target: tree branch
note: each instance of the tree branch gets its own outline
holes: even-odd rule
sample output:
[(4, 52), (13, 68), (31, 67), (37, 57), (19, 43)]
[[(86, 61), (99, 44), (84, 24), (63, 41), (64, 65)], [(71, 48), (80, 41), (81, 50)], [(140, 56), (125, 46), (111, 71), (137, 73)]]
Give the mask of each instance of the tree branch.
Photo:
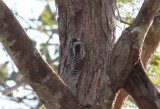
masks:
[(115, 104), (113, 108), (114, 109), (122, 109), (123, 106), (128, 97), (128, 93), (124, 90), (126, 89), (123, 89), (123, 88), (119, 90), (118, 93), (117, 97), (115, 99)]
[(118, 19), (116, 16), (116, 19), (120, 21), (120, 22), (125, 24), (129, 25), (131, 24), (127, 22), (122, 19), (120, 15), (119, 10), (116, 4), (117, 13), (118, 15)]
[[(154, 21), (146, 37), (143, 45), (141, 57), (144, 68), (146, 68), (147, 65), (149, 61), (152, 57), (160, 42), (160, 36), (159, 38), (160, 34), (160, 11), (156, 14), (156, 18), (155, 16)], [(121, 109), (124, 103), (126, 98), (128, 95), (125, 90), (121, 89), (123, 90), (120, 90), (116, 100), (114, 109)]]
[(149, 61), (152, 57), (154, 53), (158, 47), (160, 42), (160, 36), (159, 38), (160, 34), (160, 11), (156, 14), (156, 18), (155, 16), (154, 21), (145, 39), (142, 50), (142, 54), (141, 57), (144, 68), (146, 68)]
[(44, 45), (42, 51), (41, 55), (42, 54), (43, 56), (46, 52), (46, 50), (50, 40), (52, 39), (54, 33), (53, 31)]
[(8, 86), (4, 80), (0, 78), (0, 84), (4, 87), (8, 87)]
[[(113, 96), (116, 97), (116, 94), (113, 93), (115, 93), (121, 88), (122, 88), (127, 79), (129, 75), (132, 70), (133, 66), (137, 63), (140, 57), (141, 50), (143, 42), (148, 31), (151, 25), (156, 12), (159, 10), (160, 2), (159, 0), (145, 0), (140, 11), (134, 22), (123, 32), (115, 47), (111, 56), (111, 60), (107, 60), (109, 64), (107, 65), (107, 69), (110, 69), (106, 71), (106, 78), (110, 78), (105, 81), (105, 85), (100, 95), (100, 99), (99, 102), (106, 101), (107, 101), (108, 97), (108, 93), (111, 92), (110, 95), (112, 98), (110, 99), (114, 100)], [(103, 102), (102, 106), (106, 105), (109, 102)], [(107, 88), (111, 88), (111, 91), (107, 92), (109, 89)], [(114, 101), (112, 105), (113, 107), (114, 103)]]
[[(117, 43), (113, 51), (113, 53), (111, 57), (111, 63), (109, 67), (110, 68), (111, 68), (112, 73), (110, 73), (109, 72), (113, 85), (114, 83), (116, 88), (123, 85), (124, 82), (128, 77), (131, 71), (133, 66), (138, 62), (138, 60), (140, 57), (142, 45), (146, 35), (153, 21), (153, 19), (156, 13), (159, 8), (160, 2), (159, 0), (147, 0), (146, 2), (145, 0), (140, 11), (134, 22), (126, 29), (125, 29)], [(115, 85), (115, 81), (117, 81), (116, 83)], [(122, 63), (123, 61), (123, 64), (119, 64)], [(149, 17), (146, 17), (147, 16)]]
[(50, 64), (52, 64), (58, 60), (59, 60), (59, 57), (56, 58), (48, 62)]
[(34, 45), (20, 25), (14, 16), (4, 3), (2, 0), (0, 0), (0, 29), (1, 27), (0, 34), (0, 40), (6, 50), (20, 71), (24, 76), (27, 81), (32, 87), (36, 93), (40, 98), (41, 101), (45, 104), (48, 109), (58, 108), (69, 109), (75, 109), (79, 107), (76, 99), (66, 87), (65, 85), (58, 75), (54, 73), (54, 72), (51, 68), (38, 52), (34, 46)]
[(160, 107), (160, 93), (156, 86), (155, 86), (146, 74), (143, 67), (139, 61), (134, 67), (124, 87), (125, 87), (125, 91), (126, 89), (128, 93), (132, 96), (136, 103), (139, 107), (141, 109), (159, 109)]
[(5, 90), (0, 92), (2, 95), (9, 95), (10, 94), (19, 87), (25, 85), (25, 83), (23, 82), (19, 82), (21, 83), (17, 83), (15, 86), (5, 89)]

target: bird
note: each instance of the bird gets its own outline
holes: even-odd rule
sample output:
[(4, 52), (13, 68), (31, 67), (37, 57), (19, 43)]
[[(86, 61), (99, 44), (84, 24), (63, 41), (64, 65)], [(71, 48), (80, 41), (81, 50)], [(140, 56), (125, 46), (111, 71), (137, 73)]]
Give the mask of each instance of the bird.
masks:
[(84, 46), (81, 40), (77, 38), (73, 38), (71, 42), (71, 47), (70, 51), (71, 63), (73, 67), (72, 66), (72, 71), (73, 75), (75, 75), (79, 72), (80, 62), (82, 62), (83, 58), (84, 58), (85, 54)]

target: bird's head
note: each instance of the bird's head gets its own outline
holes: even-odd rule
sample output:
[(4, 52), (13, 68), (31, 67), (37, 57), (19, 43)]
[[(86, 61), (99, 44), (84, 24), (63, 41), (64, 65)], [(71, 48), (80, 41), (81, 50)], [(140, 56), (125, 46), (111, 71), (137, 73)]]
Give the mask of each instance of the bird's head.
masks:
[(76, 44), (81, 44), (81, 40), (76, 38), (73, 38), (72, 40), (72, 44), (78, 45)]

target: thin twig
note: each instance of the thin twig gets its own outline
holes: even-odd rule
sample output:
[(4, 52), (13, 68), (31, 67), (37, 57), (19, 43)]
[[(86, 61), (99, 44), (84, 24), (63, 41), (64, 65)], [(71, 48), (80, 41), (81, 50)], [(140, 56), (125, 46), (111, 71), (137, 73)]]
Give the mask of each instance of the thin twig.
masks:
[(130, 24), (122, 19), (120, 15), (119, 10), (116, 4), (116, 7), (118, 15), (117, 21), (118, 20), (122, 23), (129, 25), (130, 25)]
[(15, 86), (8, 88), (3, 91), (0, 92), (2, 96), (3, 95), (9, 95), (10, 94), (19, 87), (23, 86), (24, 84), (25, 86), (25, 82), (20, 82), (22, 83), (17, 83)]
[(0, 82), (2, 86), (7, 87), (8, 87), (8, 86), (4, 80), (0, 78)]
[(52, 39), (54, 32), (52, 32), (52, 33), (49, 37), (49, 38), (44, 45), (43, 49), (41, 54), (44, 55), (46, 51), (46, 49), (48, 45), (50, 40)]
[[(27, 29), (37, 30), (37, 28), (34, 28), (34, 27), (30, 25), (29, 21), (28, 21), (23, 17), (16, 13), (14, 14), (19, 17), (27, 24), (28, 24), (28, 28), (24, 28)], [(43, 28), (42, 30), (39, 30), (43, 32), (46, 31), (52, 31), (50, 32), (54, 33), (58, 34), (59, 33), (57, 29), (47, 29)]]
[(59, 60), (59, 57), (56, 58), (48, 62), (50, 64), (52, 64), (58, 60)]

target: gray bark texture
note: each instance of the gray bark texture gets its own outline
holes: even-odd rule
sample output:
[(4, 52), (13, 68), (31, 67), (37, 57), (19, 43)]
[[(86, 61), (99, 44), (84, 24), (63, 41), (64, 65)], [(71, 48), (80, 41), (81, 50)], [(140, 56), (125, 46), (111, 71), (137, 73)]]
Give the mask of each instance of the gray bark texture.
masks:
[(60, 78), (51, 68), (38, 52), (34, 46), (33, 42), (31, 41), (14, 16), (4, 3), (2, 0), (0, 0), (0, 41), (3, 45), (8, 53), (11, 57), (17, 67), (23, 75), (26, 80), (31, 86), (39, 97), (41, 101), (45, 104), (48, 109), (74, 109), (78, 107), (78, 105), (75, 98), (67, 88)]
[[(78, 99), (81, 104), (86, 105), (92, 105), (94, 102), (96, 98), (98, 92), (102, 87), (103, 82), (104, 78), (103, 78), (105, 73), (107, 61), (110, 54), (114, 45), (115, 37), (115, 23), (114, 19), (115, 5), (115, 0), (114, 2), (109, 0), (95, 1), (81, 1), (75, 0), (73, 1), (69, 0), (59, 1), (57, 0), (57, 3), (59, 11), (59, 29), (61, 46), (60, 49), (60, 66), (59, 73), (61, 77), (72, 92)], [(71, 40), (74, 38), (78, 38), (83, 40), (84, 46), (86, 54), (84, 59), (81, 65), (79, 65), (80, 69), (80, 70), (76, 76), (75, 76), (71, 74), (72, 70), (72, 66), (70, 57), (70, 52)]]
[[(158, 13), (157, 11), (156, 17), (155, 17), (152, 25), (145, 39), (143, 44), (141, 57), (144, 68), (146, 68), (149, 61), (152, 57), (154, 52), (155, 52), (160, 42), (160, 36), (159, 38), (160, 34), (160, 10)], [(128, 93), (123, 89), (122, 89), (117, 93), (119, 93), (116, 99), (115, 105), (114, 109), (122, 109), (123, 105), (127, 98), (128, 97)]]
[[(145, 0), (138, 15), (133, 23), (128, 28), (124, 30), (119, 40), (115, 43), (115, 8), (116, 0), (56, 0), (56, 4), (58, 8), (58, 12), (59, 16), (58, 20), (59, 24), (60, 46), (60, 56), (59, 75), (56, 74), (38, 52), (29, 38), (11, 12), (4, 3), (0, 0), (0, 41), (20, 71), (42, 101), (48, 109), (111, 109), (122, 106), (123, 102), (116, 103), (119, 101), (123, 101), (125, 97), (120, 100), (118, 98), (120, 89), (124, 89), (125, 95), (130, 94), (141, 109), (160, 109), (159, 92), (145, 72), (145, 68), (149, 59), (152, 55), (159, 44), (159, 18), (157, 14), (160, 7), (160, 0)], [(72, 38), (79, 38), (84, 45), (85, 53), (86, 53), (84, 58), (79, 65), (79, 69), (80, 69), (76, 75), (72, 75), (72, 66), (70, 52)]]

